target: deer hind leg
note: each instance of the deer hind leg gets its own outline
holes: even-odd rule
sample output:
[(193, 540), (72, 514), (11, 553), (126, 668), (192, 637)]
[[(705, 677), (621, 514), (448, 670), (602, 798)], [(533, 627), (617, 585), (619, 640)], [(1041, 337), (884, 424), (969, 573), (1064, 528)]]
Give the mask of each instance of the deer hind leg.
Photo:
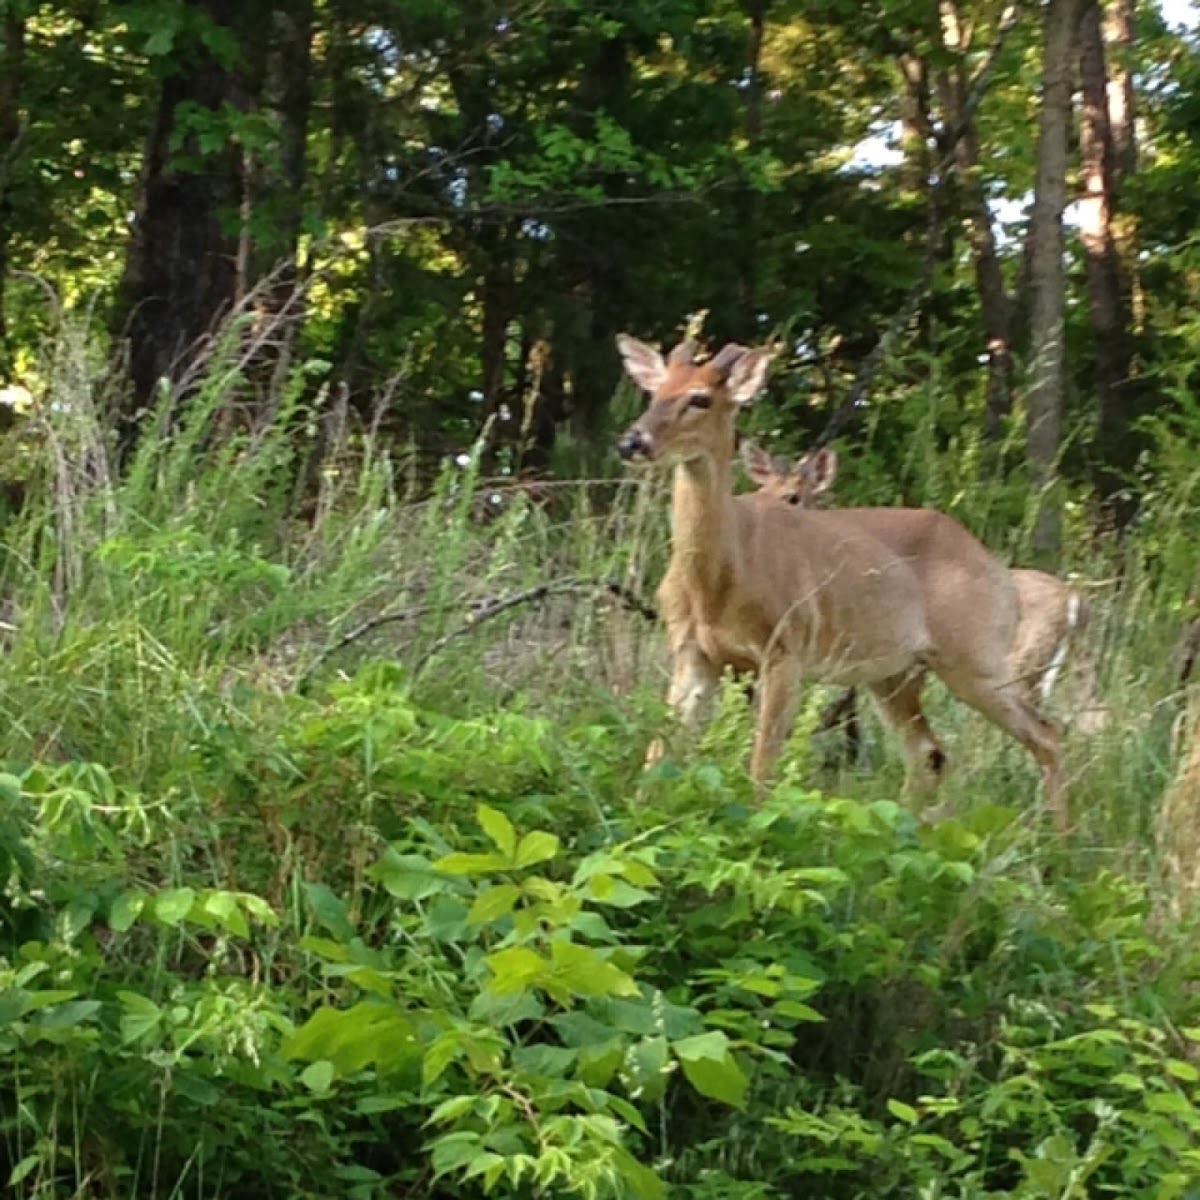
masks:
[(906, 761), (905, 791), (913, 795), (927, 794), (938, 786), (949, 765), (946, 753), (931, 729), (921, 707), (921, 692), (926, 672), (916, 671), (881, 680), (870, 685), (870, 691), (883, 719), (901, 739)]
[[(667, 698), (669, 704), (676, 710), (683, 725), (691, 730), (701, 727), (709, 715), (712, 699), (720, 679), (720, 670), (695, 642), (686, 642), (675, 651), (671, 683)], [(647, 749), (645, 767), (651, 767), (664, 756), (665, 746), (663, 738), (655, 738)]]
[(799, 695), (800, 672), (799, 665), (788, 657), (767, 663), (761, 673), (761, 695), (756, 736), (750, 767), (751, 778), (758, 784), (765, 784), (771, 776), (772, 769), (782, 750), (792, 726)]
[(1042, 717), (1020, 688), (991, 680), (946, 681), (956, 696), (1022, 743), (1040, 767), (1046, 803), (1057, 828), (1064, 833), (1070, 827), (1062, 764), (1061, 738), (1058, 725)]

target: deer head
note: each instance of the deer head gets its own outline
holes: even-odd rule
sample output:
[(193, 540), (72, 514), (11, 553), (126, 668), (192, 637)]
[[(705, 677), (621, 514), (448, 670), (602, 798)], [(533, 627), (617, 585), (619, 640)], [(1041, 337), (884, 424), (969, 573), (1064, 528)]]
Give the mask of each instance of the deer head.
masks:
[(627, 460), (672, 463), (703, 458), (726, 461), (732, 452), (735, 414), (762, 390), (774, 351), (769, 348), (750, 349), (731, 342), (709, 360), (696, 362), (698, 347), (690, 338), (677, 345), (666, 359), (657, 350), (623, 333), (616, 339), (627, 373), (650, 397), (649, 407), (618, 441), (618, 452)]
[(814, 508), (833, 485), (837, 475), (838, 461), (836, 452), (827, 447), (805, 454), (790, 464), (784, 459), (771, 456), (754, 442), (747, 440), (741, 444), (741, 457), (751, 479), (765, 496), (805, 508)]

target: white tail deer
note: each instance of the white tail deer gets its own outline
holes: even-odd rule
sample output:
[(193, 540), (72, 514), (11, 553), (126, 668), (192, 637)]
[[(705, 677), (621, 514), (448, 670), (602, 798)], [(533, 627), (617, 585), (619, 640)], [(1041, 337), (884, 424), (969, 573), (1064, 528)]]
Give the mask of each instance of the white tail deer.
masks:
[[(1025, 689), (1029, 700), (1045, 706), (1063, 670), (1073, 640), (1086, 624), (1089, 609), (1080, 591), (1054, 576), (1038, 570), (1014, 568), (1011, 572), (1018, 594), (1020, 613), (1016, 636), (1007, 658), (1010, 680)], [(752, 481), (759, 485), (759, 494), (806, 508), (813, 508), (832, 487), (837, 475), (837, 453), (826, 447), (803, 455), (793, 463), (771, 456), (754, 443), (746, 440), (741, 447), (742, 460)]]
[(732, 492), (735, 415), (763, 389), (773, 351), (730, 344), (709, 360), (696, 362), (696, 344), (685, 340), (665, 359), (657, 350), (623, 334), (616, 340), (628, 374), (651, 396), (648, 408), (617, 443), (623, 458), (674, 466), (673, 528), (670, 564), (658, 592), (674, 660), (668, 699), (688, 725), (702, 720), (724, 668), (757, 672), (763, 686), (750, 774), (760, 783), (767, 781), (792, 723), (802, 677), (869, 687), (886, 721), (903, 740), (910, 789), (937, 782), (947, 761), (921, 710), (920, 691), (926, 670), (937, 672), (953, 693), (1021, 742), (1039, 763), (1048, 804), (1061, 827), (1067, 820), (1057, 728), (1041, 718), (1021, 690), (1010, 686), (1007, 657), (1017, 630), (1019, 605), (1011, 574), (956, 521), (934, 510), (890, 509), (809, 510), (756, 495), (735, 497)]

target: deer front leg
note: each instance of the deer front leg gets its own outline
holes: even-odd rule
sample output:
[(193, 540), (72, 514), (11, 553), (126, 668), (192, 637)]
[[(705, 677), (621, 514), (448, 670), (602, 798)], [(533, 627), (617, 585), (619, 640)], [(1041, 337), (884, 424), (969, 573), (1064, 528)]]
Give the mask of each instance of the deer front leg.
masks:
[[(708, 717), (712, 699), (720, 678), (720, 670), (703, 652), (697, 643), (688, 641), (675, 649), (672, 678), (667, 698), (669, 704), (676, 710), (683, 725), (691, 730), (701, 727)], [(663, 738), (655, 738), (648, 748), (645, 760), (645, 767), (654, 766), (666, 753)]]
[(792, 659), (782, 659), (764, 666), (761, 676), (762, 686), (757, 731), (750, 769), (751, 778), (760, 786), (767, 782), (791, 730), (799, 695), (800, 669)]

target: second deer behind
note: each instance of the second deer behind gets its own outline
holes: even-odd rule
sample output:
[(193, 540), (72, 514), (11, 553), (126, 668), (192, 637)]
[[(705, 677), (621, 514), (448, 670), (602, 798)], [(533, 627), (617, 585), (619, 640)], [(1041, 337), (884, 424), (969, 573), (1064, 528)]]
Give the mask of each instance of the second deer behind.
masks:
[[(1088, 605), (1079, 590), (1053, 575), (1035, 569), (1013, 568), (1011, 572), (1018, 595), (1020, 613), (1016, 635), (1008, 656), (1009, 674), (1015, 685), (1024, 689), (1030, 702), (1046, 704), (1064, 668), (1072, 643), (1088, 620)], [(807, 508), (816, 507), (828, 494), (837, 478), (838, 464), (836, 452), (826, 447), (804, 454), (793, 463), (769, 455), (752, 441), (743, 441), (740, 453), (750, 478), (759, 486), (759, 495)], [(1085, 711), (1093, 714), (1090, 730), (1100, 707), (1093, 698)], [(1077, 704), (1081, 696), (1072, 697)]]

